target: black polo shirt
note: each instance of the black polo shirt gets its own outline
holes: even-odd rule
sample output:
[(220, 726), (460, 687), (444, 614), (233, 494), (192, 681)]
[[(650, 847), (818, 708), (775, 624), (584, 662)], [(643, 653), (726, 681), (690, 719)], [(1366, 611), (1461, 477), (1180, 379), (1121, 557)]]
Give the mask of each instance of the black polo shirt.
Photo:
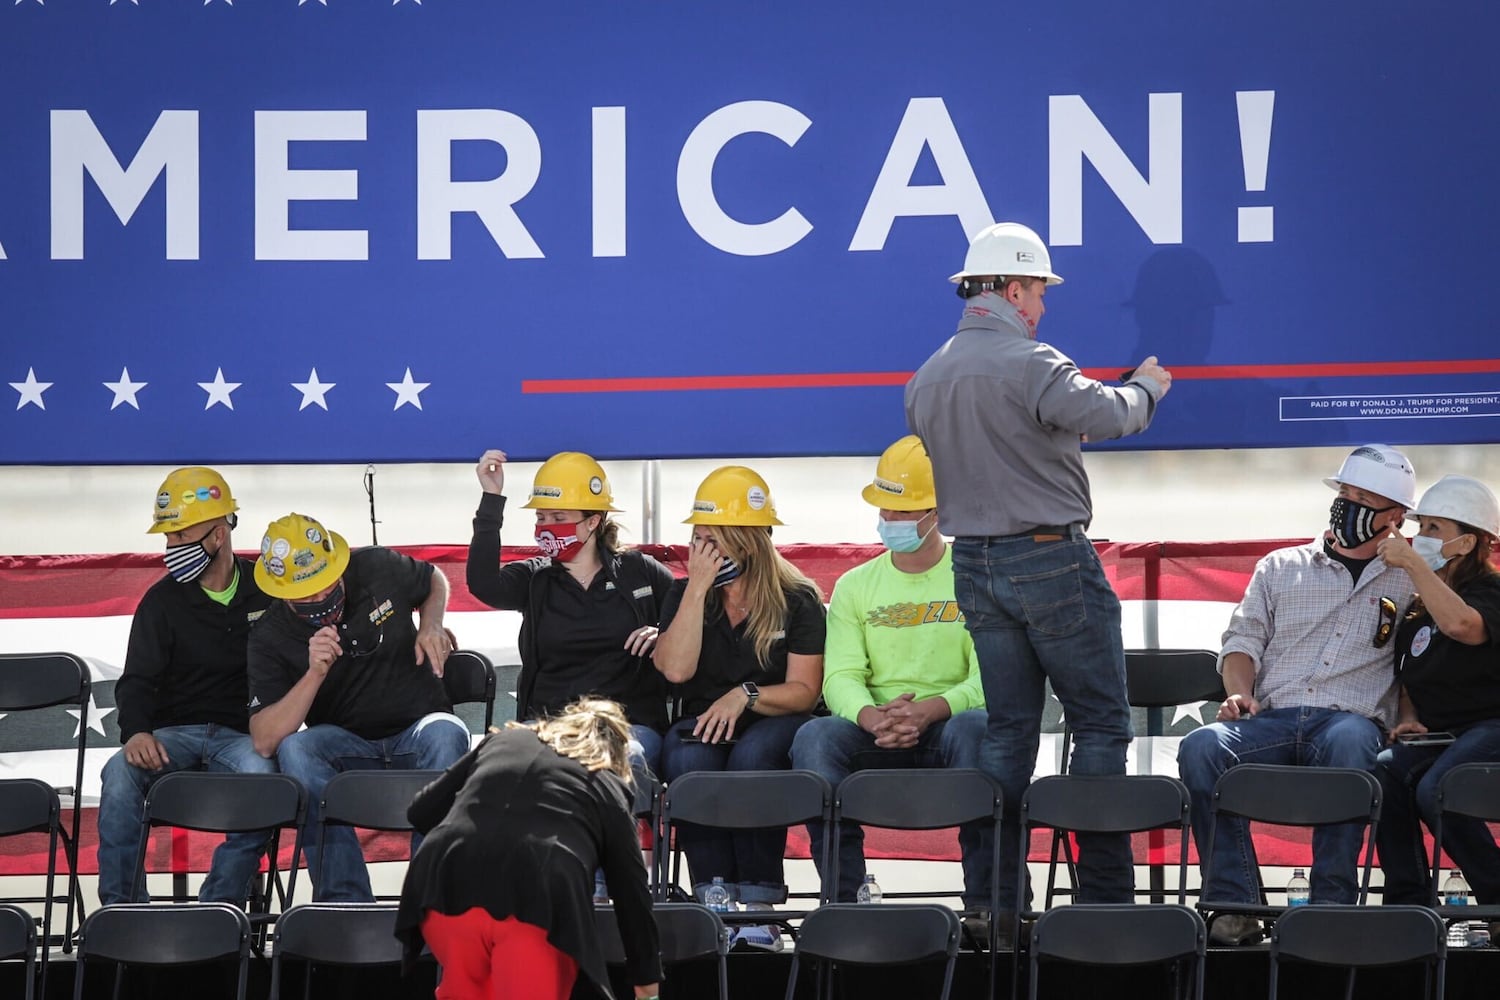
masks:
[[(824, 606), (814, 591), (800, 587), (786, 590), (787, 614), (784, 628), (773, 644), (766, 665), (757, 660), (753, 643), (746, 636), (746, 621), (732, 628), (722, 609), (706, 605), (701, 648), (696, 673), (679, 687), (684, 716), (694, 716), (704, 711), (729, 689), (748, 681), (760, 685), (780, 684), (786, 680), (788, 654), (823, 655), (826, 630)], [(675, 617), (687, 585), (686, 579), (675, 582), (664, 604), (660, 629), (666, 631)]]
[[(343, 577), (347, 601), (339, 628), (343, 654), (333, 663), (306, 716), (306, 725), (334, 724), (370, 741), (390, 737), (430, 713), (452, 711), (443, 684), (428, 665), (415, 663), (416, 610), (429, 596), (433, 567), (387, 548), (373, 547), (354, 551)], [(253, 633), (249, 648), (250, 715), (281, 700), (308, 671), (308, 641), (318, 629), (295, 615), (284, 601), (276, 601)]]
[(237, 558), (238, 585), (227, 607), (211, 599), (198, 583), (181, 584), (167, 574), (144, 594), (133, 617), (123, 671), (114, 691), (122, 744), (138, 733), (174, 726), (214, 724), (248, 732), (246, 644), (253, 624), (274, 601), (259, 590), (254, 580), (252, 561)]
[(1500, 718), (1500, 575), (1487, 574), (1467, 583), (1458, 595), (1483, 617), (1489, 641), (1477, 646), (1463, 644), (1441, 633), (1428, 613), (1401, 621), (1396, 637), (1396, 673), (1417, 710), (1419, 720), (1432, 731), (1459, 731), (1479, 721)]

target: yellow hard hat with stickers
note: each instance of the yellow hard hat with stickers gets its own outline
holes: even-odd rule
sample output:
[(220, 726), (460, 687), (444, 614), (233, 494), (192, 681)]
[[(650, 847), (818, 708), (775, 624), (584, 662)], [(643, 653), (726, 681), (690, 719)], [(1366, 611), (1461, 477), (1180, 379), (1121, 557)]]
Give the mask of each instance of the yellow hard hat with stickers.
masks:
[(350, 554), (348, 545), (343, 537), (326, 529), (315, 519), (302, 514), (292, 513), (270, 523), (263, 537), (259, 557), (255, 566), (255, 579), (261, 590), (272, 597), (287, 600), (299, 600), (317, 593), (338, 581), (348, 566)]

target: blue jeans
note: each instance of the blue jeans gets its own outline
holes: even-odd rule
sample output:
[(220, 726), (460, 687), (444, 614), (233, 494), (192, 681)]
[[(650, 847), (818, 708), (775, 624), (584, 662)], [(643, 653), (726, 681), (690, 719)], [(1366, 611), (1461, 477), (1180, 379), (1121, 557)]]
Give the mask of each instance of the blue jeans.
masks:
[(631, 724), (630, 729), (631, 744), (628, 749), (628, 757), (637, 785), (649, 779), (658, 778), (661, 772), (661, 760), (663, 741), (663, 736), (655, 730), (647, 726)]
[[(1426, 855), (1420, 822), (1434, 829), (1438, 820), (1437, 793), (1443, 777), (1454, 767), (1470, 762), (1500, 763), (1500, 720), (1487, 720), (1466, 729), (1448, 747), (1416, 747), (1397, 744), (1379, 753), (1376, 770), (1383, 792), (1382, 813), (1377, 832), (1378, 857), (1385, 876), (1384, 903), (1431, 905), (1431, 859)], [(1444, 851), (1464, 873), (1480, 905), (1500, 904), (1500, 849), (1483, 820), (1449, 813), (1442, 824)]]
[[(783, 865), (787, 835), (786, 828), (724, 830), (684, 823), (677, 828), (677, 839), (685, 854), (696, 894), (701, 898), (702, 889), (716, 876), (721, 876), (735, 898), (742, 902), (782, 903), (788, 898)], [(738, 771), (790, 769), (790, 750), (797, 731), (810, 717), (806, 715), (764, 716), (739, 733), (733, 746), (681, 742), (682, 734), (691, 734), (697, 717), (682, 718), (668, 730), (663, 743), (662, 764), (665, 781), (670, 782), (691, 771)]]
[[(999, 881), (1002, 899), (1017, 898), (1019, 846), (1019, 807), (1036, 765), (1046, 683), (1049, 679), (1075, 737), (1069, 771), (1084, 776), (1125, 774), (1126, 753), (1132, 734), (1126, 688), (1120, 606), (1089, 539), (1076, 526), (1060, 540), (1034, 541), (1032, 535), (957, 538), (952, 547), (956, 597), (977, 650), (988, 715), (988, 726), (980, 751), (980, 767), (1001, 785), (1004, 797)], [(1077, 903), (1126, 903), (1134, 900), (1133, 864), (1128, 834), (1079, 834)]]
[[(330, 826), (321, 854), (318, 822), (321, 799), (326, 785), (337, 772), (362, 769), (446, 769), (468, 751), (471, 740), (466, 723), (449, 713), (431, 713), (391, 737), (369, 741), (337, 726), (325, 723), (288, 735), (276, 751), (282, 772), (303, 782), (308, 798), (303, 836), (304, 854), (312, 881), (315, 902), (370, 902), (374, 899), (357, 834), (348, 826)], [(420, 841), (414, 834), (413, 851)]]
[[(1253, 718), (1209, 724), (1188, 734), (1178, 746), (1179, 776), (1191, 793), (1191, 822), (1200, 860), (1206, 859), (1201, 898), (1204, 902), (1261, 903), (1258, 867), (1247, 819), (1224, 817), (1223, 827), (1214, 833), (1211, 805), (1215, 783), (1226, 770), (1238, 763), (1356, 768), (1373, 771), (1385, 737), (1377, 723), (1357, 714), (1324, 708), (1300, 707), (1263, 710)], [(1311, 902), (1349, 904), (1357, 902), (1359, 856), (1364, 825), (1357, 822), (1315, 827), (1312, 837)], [(1212, 857), (1207, 854), (1211, 833), (1214, 841)]]
[[(798, 731), (791, 750), (793, 767), (819, 772), (834, 788), (852, 772), (866, 768), (924, 767), (929, 768), (979, 768), (979, 749), (987, 726), (987, 713), (976, 708), (927, 727), (915, 748), (900, 750), (877, 749), (873, 736), (854, 723), (838, 717), (813, 718)], [(969, 823), (959, 828), (964, 885), (963, 902), (968, 908), (989, 907), (992, 870), (993, 828), (986, 823)], [(838, 879), (836, 902), (853, 902), (866, 870), (863, 848), (864, 830), (856, 823), (841, 824), (837, 847)], [(821, 877), (827, 878), (821, 863), (826, 824), (817, 821), (807, 824), (814, 861)]]
[[(99, 871), (98, 891), (101, 904), (147, 902), (145, 870), (136, 871), (143, 837), (144, 800), (152, 784), (165, 773), (186, 770), (250, 773), (275, 773), (277, 764), (255, 752), (249, 735), (223, 726), (205, 724), (158, 728), (153, 733), (169, 760), (159, 771), (150, 771), (127, 764), (123, 751), (112, 756), (102, 770), (102, 790), (97, 819), (99, 841), (97, 856)], [(227, 834), (225, 841), (215, 849), (209, 872), (200, 889), (199, 900), (244, 906), (272, 831)]]

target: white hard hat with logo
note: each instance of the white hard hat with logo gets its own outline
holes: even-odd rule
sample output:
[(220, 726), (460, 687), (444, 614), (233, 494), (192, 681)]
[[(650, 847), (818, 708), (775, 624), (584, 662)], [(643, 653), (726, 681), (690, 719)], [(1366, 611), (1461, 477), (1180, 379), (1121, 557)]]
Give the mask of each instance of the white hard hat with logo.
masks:
[(1346, 458), (1336, 475), (1322, 481), (1335, 491), (1341, 485), (1356, 487), (1387, 498), (1405, 508), (1411, 509), (1415, 502), (1415, 474), (1411, 463), (1401, 451), (1383, 444), (1369, 444), (1355, 449)]
[(1416, 520), (1418, 516), (1439, 517), (1457, 522), (1461, 525), (1474, 528), (1493, 536), (1500, 536), (1500, 506), (1494, 493), (1483, 483), (1476, 479), (1450, 473), (1443, 477), (1425, 492), (1416, 507), (1407, 514), (1407, 519)]
[(971, 242), (965, 258), (963, 270), (951, 276), (949, 282), (958, 283), (966, 278), (978, 276), (1031, 277), (1045, 279), (1047, 285), (1060, 285), (1064, 280), (1052, 271), (1049, 251), (1046, 245), (1035, 231), (1019, 223), (1006, 222), (994, 224), (980, 231)]

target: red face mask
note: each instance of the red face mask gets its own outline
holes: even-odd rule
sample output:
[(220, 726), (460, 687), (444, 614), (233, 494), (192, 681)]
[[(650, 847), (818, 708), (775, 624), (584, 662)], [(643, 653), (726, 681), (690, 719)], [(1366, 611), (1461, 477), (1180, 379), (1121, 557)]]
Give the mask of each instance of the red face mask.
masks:
[(566, 563), (577, 557), (585, 543), (577, 534), (578, 522), (563, 524), (536, 525), (534, 535), (536, 542), (543, 554), (559, 562)]

